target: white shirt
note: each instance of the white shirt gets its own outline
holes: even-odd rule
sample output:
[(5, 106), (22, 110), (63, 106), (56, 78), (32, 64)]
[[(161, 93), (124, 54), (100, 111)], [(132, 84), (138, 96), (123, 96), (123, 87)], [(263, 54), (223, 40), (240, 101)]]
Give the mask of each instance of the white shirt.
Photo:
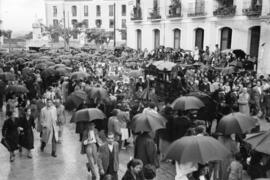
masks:
[(175, 180), (188, 180), (187, 175), (192, 172), (197, 171), (198, 167), (197, 169), (197, 164), (195, 164), (191, 162), (183, 164), (179, 164), (177, 161), (175, 164), (176, 169), (176, 173)]
[(96, 139), (95, 135), (94, 130), (90, 130), (88, 134), (88, 143), (96, 143), (97, 142)]
[(113, 150), (113, 144), (108, 144), (108, 147), (111, 153)]

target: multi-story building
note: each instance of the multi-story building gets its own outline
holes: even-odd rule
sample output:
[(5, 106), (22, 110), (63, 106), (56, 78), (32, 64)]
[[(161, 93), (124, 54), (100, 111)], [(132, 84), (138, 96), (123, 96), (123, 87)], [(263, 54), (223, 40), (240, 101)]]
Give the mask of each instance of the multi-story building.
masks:
[(127, 25), (127, 45), (136, 49), (146, 49), (151, 50), (162, 45), (169, 47), (193, 50), (196, 46), (203, 50), (208, 45), (212, 51), (217, 43), (221, 49), (241, 49), (253, 57), (258, 57), (258, 69), (259, 73), (266, 73), (270, 74), (270, 25), (269, 21), (270, 17), (270, 0), (131, 0), (127, 9), (131, 14), (131, 18)]
[[(127, 12), (127, 7), (126, 0), (45, 0), (46, 18), (46, 24), (47, 26), (60, 24), (60, 22), (63, 26), (72, 28), (73, 25), (80, 22), (84, 22), (87, 29), (88, 28), (100, 28), (106, 31), (114, 31), (114, 25), (116, 24), (115, 28), (116, 30), (116, 44), (124, 44), (126, 41), (126, 25), (127, 19), (130, 18)], [(73, 41), (80, 41), (77, 35), (72, 38)]]

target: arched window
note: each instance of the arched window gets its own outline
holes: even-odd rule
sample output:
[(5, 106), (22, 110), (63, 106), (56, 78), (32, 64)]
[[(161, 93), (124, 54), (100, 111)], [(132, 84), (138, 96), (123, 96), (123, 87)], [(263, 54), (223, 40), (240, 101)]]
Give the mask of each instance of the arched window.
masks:
[(249, 52), (251, 57), (258, 57), (259, 49), (260, 39), (260, 35), (261, 27), (259, 26), (255, 26), (251, 28), (250, 29), (250, 52)]
[(231, 47), (232, 30), (231, 28), (225, 27), (221, 29), (221, 41), (220, 46), (221, 50), (228, 49), (232, 48)]
[(177, 29), (175, 29), (174, 32), (174, 47), (175, 49), (179, 49), (180, 47), (181, 34), (181, 30)]
[(195, 46), (196, 46), (201, 50), (203, 49), (204, 45), (204, 30), (201, 28), (197, 28), (195, 31)]
[(140, 29), (138, 29), (137, 31), (136, 29), (137, 39), (137, 50), (141, 50), (142, 48), (142, 33)]
[(160, 30), (156, 29), (154, 31), (154, 49), (161, 47), (160, 46)]
[(77, 16), (77, 6), (72, 6), (72, 16)]

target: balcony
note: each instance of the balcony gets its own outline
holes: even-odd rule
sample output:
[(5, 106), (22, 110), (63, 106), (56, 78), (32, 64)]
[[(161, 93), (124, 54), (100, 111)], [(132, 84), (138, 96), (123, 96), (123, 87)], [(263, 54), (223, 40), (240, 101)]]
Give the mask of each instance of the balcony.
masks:
[(161, 18), (160, 12), (160, 8), (154, 8), (149, 10), (149, 15), (148, 19), (151, 20), (160, 20)]
[(252, 17), (253, 16), (261, 16), (262, 8), (262, 6), (260, 5), (258, 6), (253, 6), (252, 8), (252, 6), (248, 8), (242, 10), (243, 14), (243, 15)]
[(225, 6), (222, 6), (218, 7), (214, 12), (213, 10), (213, 15), (219, 17), (234, 16), (236, 12), (236, 6), (231, 6), (227, 7)]
[(182, 9), (181, 4), (179, 1), (173, 1), (173, 2), (168, 8), (168, 13), (167, 17), (170, 18), (177, 18), (182, 17), (182, 11), (181, 13)]
[(134, 6), (133, 8), (133, 12), (131, 14), (131, 20), (134, 21), (138, 21), (142, 20), (142, 11), (140, 6)]
[(203, 17), (207, 15), (206, 11), (205, 10), (205, 2), (203, 1), (200, 3), (190, 3), (189, 6), (189, 10), (187, 15), (190, 17)]

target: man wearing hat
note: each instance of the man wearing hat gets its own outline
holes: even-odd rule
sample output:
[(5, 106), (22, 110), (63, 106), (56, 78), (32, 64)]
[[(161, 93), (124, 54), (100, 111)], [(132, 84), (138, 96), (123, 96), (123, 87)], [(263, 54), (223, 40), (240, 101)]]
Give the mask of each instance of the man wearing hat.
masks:
[(107, 138), (107, 142), (99, 148), (99, 157), (98, 162), (101, 178), (102, 179), (107, 175), (111, 175), (113, 180), (118, 180), (118, 174), (117, 174), (119, 167), (119, 144), (115, 141), (114, 140), (114, 134), (110, 133), (108, 133)]

